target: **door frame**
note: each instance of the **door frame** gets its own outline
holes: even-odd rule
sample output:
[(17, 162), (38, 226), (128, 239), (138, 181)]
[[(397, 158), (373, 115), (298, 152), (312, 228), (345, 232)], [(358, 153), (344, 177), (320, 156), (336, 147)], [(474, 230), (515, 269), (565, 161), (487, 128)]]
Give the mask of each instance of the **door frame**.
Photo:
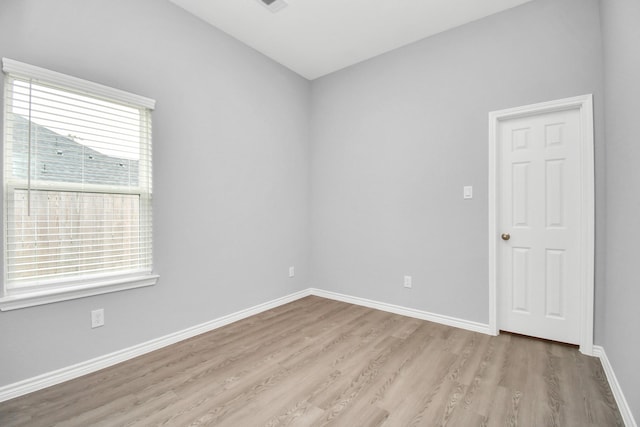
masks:
[(580, 299), (579, 303), (580, 317), (579, 321), (580, 327), (579, 339), (580, 353), (593, 355), (594, 304), (595, 236), (595, 179), (593, 109), (593, 94), (580, 96), (489, 112), (489, 185), (488, 189), (489, 219), (489, 330), (491, 334), (498, 335), (500, 330), (499, 307), (500, 296), (498, 286), (498, 267), (497, 246), (499, 238), (499, 208), (500, 204), (498, 175), (500, 166), (500, 150), (498, 150), (498, 128), (501, 121), (559, 111), (578, 109), (580, 124), (580, 169), (581, 177), (580, 206), (581, 223), (580, 228)]

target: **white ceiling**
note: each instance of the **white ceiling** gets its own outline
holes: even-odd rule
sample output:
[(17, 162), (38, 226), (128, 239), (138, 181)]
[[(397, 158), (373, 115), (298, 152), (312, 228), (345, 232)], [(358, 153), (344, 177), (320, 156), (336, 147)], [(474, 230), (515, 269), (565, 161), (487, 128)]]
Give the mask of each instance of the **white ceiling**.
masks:
[(174, 3), (306, 78), (311, 80), (437, 33), (527, 2), (532, 0), (285, 0), (289, 6), (274, 14), (256, 0), (169, 0)]

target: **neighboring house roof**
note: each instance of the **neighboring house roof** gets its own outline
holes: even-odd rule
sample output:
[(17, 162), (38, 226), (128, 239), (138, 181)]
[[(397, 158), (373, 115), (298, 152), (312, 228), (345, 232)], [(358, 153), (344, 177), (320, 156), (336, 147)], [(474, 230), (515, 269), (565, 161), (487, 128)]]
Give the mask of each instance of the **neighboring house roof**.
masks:
[[(31, 163), (33, 180), (127, 186), (137, 186), (138, 180), (138, 161), (129, 159), (108, 156), (75, 141), (71, 137), (64, 136), (34, 122), (31, 122)], [(23, 175), (26, 180), (28, 151), (29, 120), (19, 115), (9, 113), (9, 120), (11, 124), (13, 159), (13, 169), (15, 174)]]

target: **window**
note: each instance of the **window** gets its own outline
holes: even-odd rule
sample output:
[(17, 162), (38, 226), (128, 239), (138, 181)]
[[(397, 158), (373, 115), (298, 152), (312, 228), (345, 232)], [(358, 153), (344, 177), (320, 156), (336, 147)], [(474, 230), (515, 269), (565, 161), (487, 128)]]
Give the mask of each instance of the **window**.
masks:
[(156, 103), (152, 100), (5, 58), (3, 62), (4, 82), (4, 284), (0, 298), (0, 309), (5, 310), (154, 284), (158, 277), (152, 274), (151, 171), (151, 111)]

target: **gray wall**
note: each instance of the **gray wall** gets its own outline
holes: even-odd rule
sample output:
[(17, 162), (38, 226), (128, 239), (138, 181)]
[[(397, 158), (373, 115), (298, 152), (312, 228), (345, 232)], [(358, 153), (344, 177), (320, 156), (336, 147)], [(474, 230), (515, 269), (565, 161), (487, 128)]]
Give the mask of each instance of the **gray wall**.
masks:
[(640, 422), (640, 370), (637, 365), (640, 358), (640, 336), (638, 332), (640, 291), (638, 275), (638, 243), (640, 239), (640, 204), (637, 185), (640, 180), (640, 71), (640, 2), (636, 0), (603, 0), (601, 4), (605, 55), (605, 90), (607, 159), (606, 164), (607, 197), (606, 201), (607, 235), (606, 316), (604, 323), (604, 338), (602, 342), (636, 420)]
[[(488, 115), (490, 111), (578, 95), (593, 93), (596, 107), (597, 225), (597, 317), (602, 318), (603, 246), (603, 214), (602, 59), (598, 0), (538, 0), (435, 36), (346, 69), (312, 82), (312, 145), (311, 149), (312, 215), (312, 276), (315, 287), (488, 324)], [(474, 185), (474, 198), (466, 201), (462, 198), (463, 185)], [(413, 289), (403, 289), (403, 274), (413, 275)]]
[[(309, 82), (235, 40), (214, 29), (166, 1), (148, 0), (1, 0), (0, 5), (0, 56), (30, 63), (157, 99), (157, 108), (154, 114), (154, 210), (155, 266), (162, 279), (155, 287), (0, 313), (0, 386), (112, 352), (231, 313), (308, 287), (309, 208), (308, 147)], [(106, 326), (90, 330), (90, 309), (105, 308)], [(296, 265), (296, 278), (288, 279), (288, 266)]]
[[(596, 343), (604, 345), (637, 417), (640, 399), (639, 374), (632, 366), (640, 350), (627, 331), (640, 320), (633, 304), (640, 295), (634, 280), (633, 258), (640, 204), (632, 197), (634, 169), (640, 154), (637, 142), (639, 101), (638, 8), (637, 0), (603, 0), (606, 80), (604, 76), (598, 0), (539, 0), (419, 42), (310, 83), (163, 0), (92, 0), (1, 0), (0, 5), (0, 54), (154, 98), (159, 102), (154, 115), (154, 150), (155, 266), (162, 279), (157, 286), (0, 314), (0, 386), (8, 384), (167, 334), (311, 286), (480, 322), (488, 322), (487, 245), (487, 113), (493, 110), (588, 93), (595, 94), (596, 152)], [(90, 330), (89, 310), (102, 307), (106, 310), (106, 327)], [(603, 80), (607, 91), (607, 204), (605, 209), (604, 105)], [(474, 185), (474, 200), (462, 200), (462, 185)], [(414, 288), (402, 289), (402, 275), (413, 275)], [(296, 279), (287, 279), (287, 266), (296, 265)]]

